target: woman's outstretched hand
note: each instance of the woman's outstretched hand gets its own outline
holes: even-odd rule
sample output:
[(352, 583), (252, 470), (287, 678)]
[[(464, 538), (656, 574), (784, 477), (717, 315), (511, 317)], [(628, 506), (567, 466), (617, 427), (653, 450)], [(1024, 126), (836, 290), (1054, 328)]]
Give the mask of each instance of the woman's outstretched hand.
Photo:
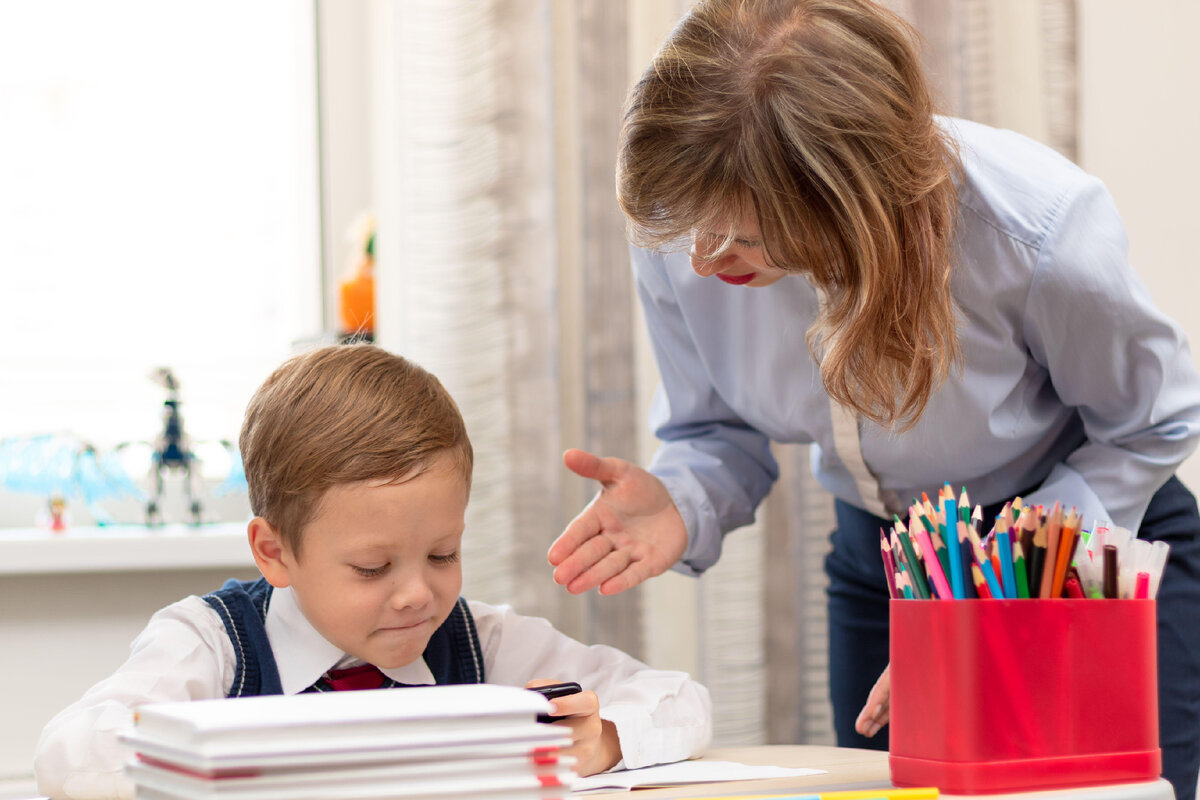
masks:
[(664, 572), (679, 560), (687, 546), (686, 526), (663, 484), (651, 473), (627, 461), (616, 458), (601, 458), (583, 450), (571, 449), (563, 454), (564, 465), (580, 476), (598, 481), (602, 489), (556, 540), (548, 552), (548, 562), (555, 567), (554, 580), (572, 593), (581, 593), (597, 587), (602, 595), (616, 594)]
[(858, 733), (869, 738), (874, 736), (882, 727), (888, 723), (890, 716), (890, 664), (884, 670), (869, 694), (867, 700), (856, 721), (855, 728)]

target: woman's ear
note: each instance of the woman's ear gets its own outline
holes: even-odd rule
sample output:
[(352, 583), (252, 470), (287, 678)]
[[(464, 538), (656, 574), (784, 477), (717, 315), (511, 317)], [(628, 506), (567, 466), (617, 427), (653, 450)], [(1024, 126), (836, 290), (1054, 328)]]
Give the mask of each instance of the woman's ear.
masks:
[(283, 588), (291, 584), (288, 564), (292, 561), (280, 534), (268, 521), (261, 517), (255, 517), (248, 523), (248, 539), (254, 559), (260, 571), (269, 583), (276, 588)]

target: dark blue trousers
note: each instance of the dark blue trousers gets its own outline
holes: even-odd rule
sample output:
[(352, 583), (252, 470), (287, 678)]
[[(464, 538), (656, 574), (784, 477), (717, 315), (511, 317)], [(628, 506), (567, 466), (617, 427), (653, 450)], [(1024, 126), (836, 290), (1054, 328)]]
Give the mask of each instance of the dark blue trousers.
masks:
[[(1163, 753), (1163, 776), (1173, 784), (1177, 800), (1195, 800), (1200, 754), (1200, 516), (1194, 495), (1174, 476), (1153, 497), (1137, 536), (1149, 540), (1163, 540), (1171, 547), (1157, 599), (1157, 616), (1160, 743)], [(879, 531), (892, 523), (836, 500), (837, 529), (831, 534), (832, 549), (824, 564), (828, 576), (829, 674), (835, 730), (838, 746), (888, 749), (888, 727), (869, 740), (854, 731), (854, 723), (870, 691), (889, 660), (887, 588), (879, 549)], [(984, 510), (984, 519), (995, 519), (1000, 506)]]

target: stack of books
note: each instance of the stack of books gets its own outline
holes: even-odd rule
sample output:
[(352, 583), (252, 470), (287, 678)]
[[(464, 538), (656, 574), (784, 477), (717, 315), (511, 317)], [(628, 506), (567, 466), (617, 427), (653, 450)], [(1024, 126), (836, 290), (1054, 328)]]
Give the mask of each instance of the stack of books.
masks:
[(538, 694), (515, 687), (481, 684), (353, 691), (152, 704), (137, 709), (134, 727), (121, 737), (136, 753), (126, 768), (141, 800), (345, 800), (422, 797), (443, 799), (476, 798), (483, 800), (549, 800), (570, 794), (573, 759), (558, 752), (571, 744), (566, 727), (535, 722), (537, 714), (551, 711), (550, 703)]

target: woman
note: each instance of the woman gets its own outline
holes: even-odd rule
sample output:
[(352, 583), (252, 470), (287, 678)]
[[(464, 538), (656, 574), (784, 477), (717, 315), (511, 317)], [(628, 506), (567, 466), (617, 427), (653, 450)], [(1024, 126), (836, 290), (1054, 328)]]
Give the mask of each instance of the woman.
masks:
[(837, 526), (828, 558), (831, 690), (839, 745), (886, 747), (887, 691), (887, 593), (877, 535), (906, 500), (950, 481), (989, 509), (1019, 494), (1029, 503), (1076, 505), (1086, 523), (1106, 519), (1172, 545), (1159, 596), (1160, 721), (1165, 770), (1179, 798), (1193, 797), (1200, 753), (1200, 523), (1193, 496), (1173, 475), (1200, 437), (1200, 383), (1182, 331), (1157, 309), (1127, 261), (1124, 227), (1104, 186), (1049, 149), (1012, 133), (935, 115), (912, 30), (896, 15), (866, 0), (710, 0), (698, 4), (673, 31), (629, 97), (620, 144), (617, 191), (631, 231), (634, 273), (663, 382), (651, 415), (662, 445), (647, 472), (625, 461), (569, 450), (565, 464), (603, 489), (549, 550), (557, 581), (572, 591), (620, 592), (671, 567), (697, 575), (719, 558), (722, 534), (748, 522), (778, 474), (769, 441), (813, 443), (813, 472), (836, 499)]

